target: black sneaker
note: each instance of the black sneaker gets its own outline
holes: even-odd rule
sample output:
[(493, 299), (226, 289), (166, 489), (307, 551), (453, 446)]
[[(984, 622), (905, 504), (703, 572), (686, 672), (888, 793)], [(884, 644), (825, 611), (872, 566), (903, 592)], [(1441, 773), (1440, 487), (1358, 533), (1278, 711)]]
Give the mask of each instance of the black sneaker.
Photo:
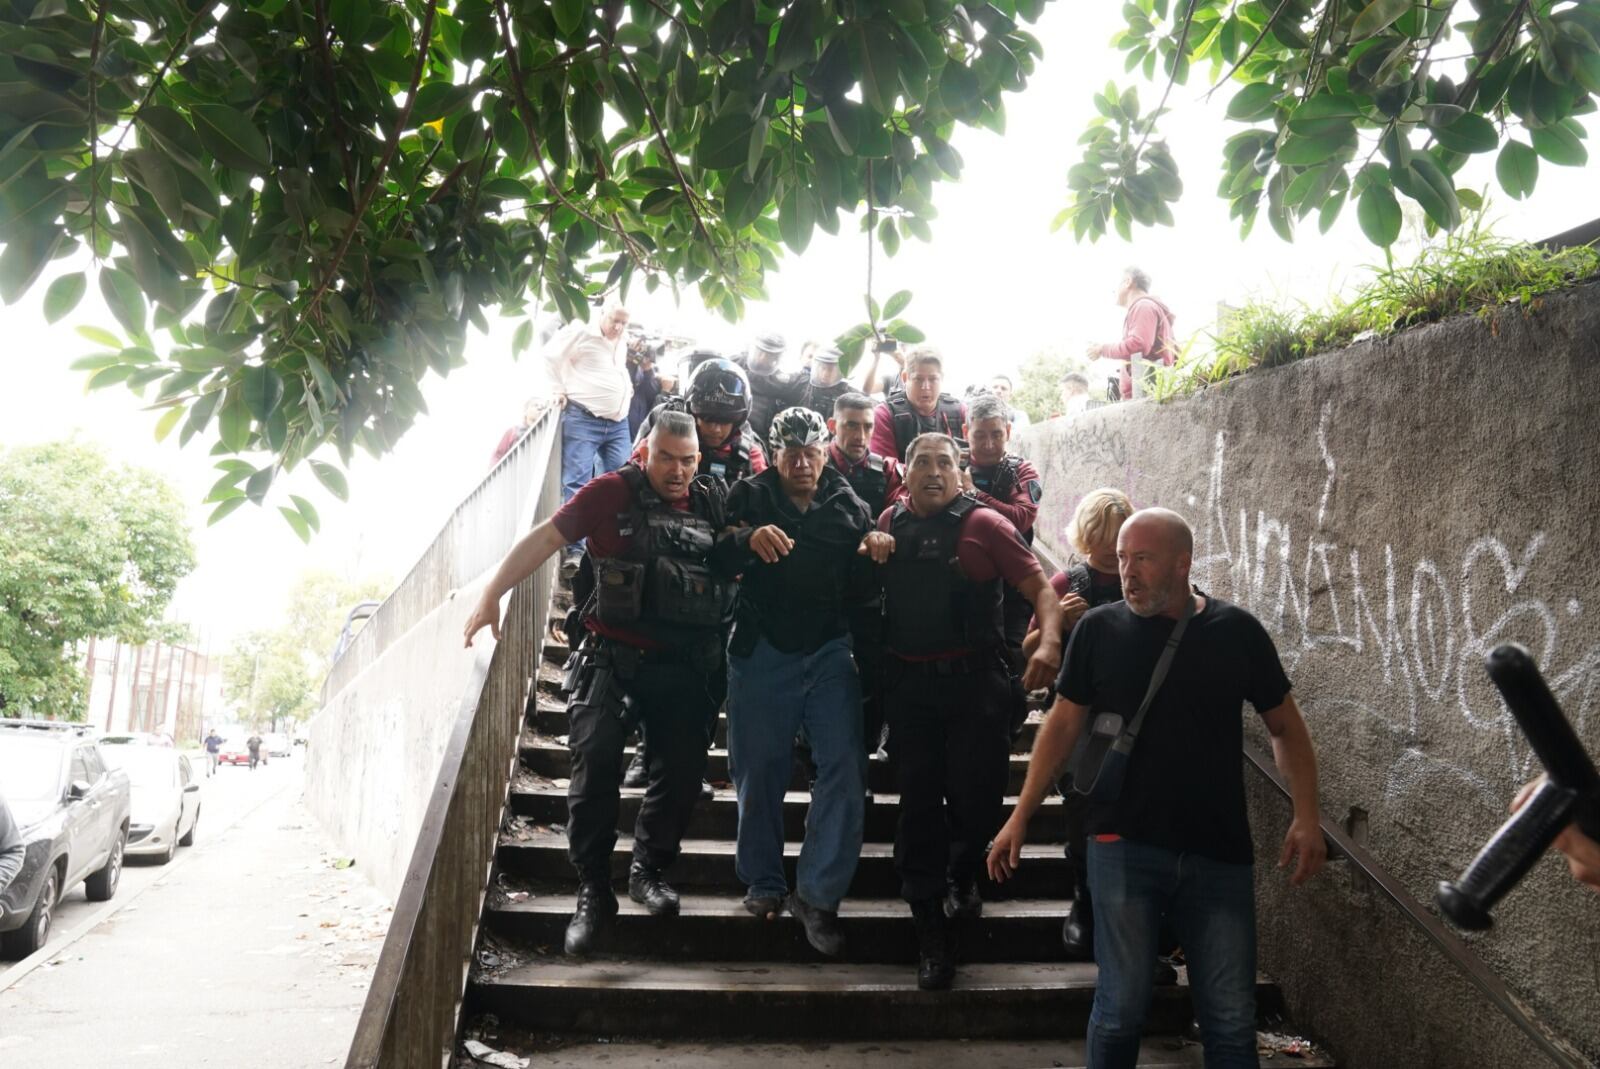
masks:
[(919, 954), (918, 988), (922, 990), (946, 990), (952, 985), (956, 970), (942, 898), (930, 898), (911, 903), (918, 938)]
[(802, 924), (808, 941), (818, 952), (830, 957), (837, 957), (843, 954), (845, 946), (844, 934), (840, 931), (836, 911), (820, 909), (805, 902), (797, 892), (788, 897), (789, 912)]
[(646, 787), (648, 782), (647, 761), (644, 741), (641, 737), (636, 747), (634, 755), (626, 769), (621, 783), (621, 787), (638, 789)]

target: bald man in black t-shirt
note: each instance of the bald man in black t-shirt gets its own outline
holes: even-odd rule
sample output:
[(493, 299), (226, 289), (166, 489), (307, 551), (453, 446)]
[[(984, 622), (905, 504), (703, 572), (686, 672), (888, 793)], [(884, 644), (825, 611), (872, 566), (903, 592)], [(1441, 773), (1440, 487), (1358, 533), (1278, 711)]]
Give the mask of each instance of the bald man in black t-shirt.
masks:
[(1165, 680), (1157, 692), (1130, 755), (1122, 788), (1112, 801), (1091, 801), (1087, 821), (1090, 888), (1095, 902), (1094, 938), (1099, 977), (1087, 1036), (1090, 1069), (1132, 1069), (1149, 1005), (1161, 922), (1165, 915), (1185, 951), (1207, 1066), (1255, 1066), (1255, 940), (1252, 849), (1243, 782), (1243, 704), (1250, 701), (1271, 734), (1275, 761), (1290, 786), (1295, 814), (1279, 857), (1280, 867), (1298, 857), (1292, 880), (1297, 886), (1320, 870), (1327, 856), (1318, 817), (1316, 762), (1309, 735), (1269, 635), (1249, 612), (1191, 589), (1192, 532), (1180, 515), (1160, 508), (1136, 512), (1119, 530), (1117, 555), (1125, 600), (1092, 609), (1073, 627), (1051, 711), (1037, 738), (1019, 803), (989, 852), (989, 873), (1001, 882), (1017, 870), (1029, 820), (1054, 783), (1095, 710), (1134, 719), (1164, 648), (1180, 621), (1187, 620)]

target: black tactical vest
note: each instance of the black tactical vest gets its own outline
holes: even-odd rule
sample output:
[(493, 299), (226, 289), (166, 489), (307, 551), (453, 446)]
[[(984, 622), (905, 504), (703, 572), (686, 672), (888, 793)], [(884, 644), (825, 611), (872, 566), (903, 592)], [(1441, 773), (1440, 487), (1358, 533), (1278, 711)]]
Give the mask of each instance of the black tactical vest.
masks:
[[(970, 470), (974, 485), (986, 494), (1008, 504), (1019, 482), (1020, 458), (1006, 453), (1000, 461), (986, 469), (973, 466)], [(1032, 545), (1035, 534), (1031, 528), (1026, 531), (1019, 531), (1027, 544)]]
[(935, 412), (931, 417), (924, 417), (913, 408), (903, 388), (898, 388), (885, 400), (892, 419), (899, 459), (904, 462), (909, 444), (919, 435), (925, 433), (941, 433), (960, 438), (964, 429), (961, 401), (946, 392), (940, 394)]
[(796, 542), (793, 549), (775, 564), (757, 563), (745, 569), (739, 586), (733, 649), (743, 645), (753, 649), (753, 642), (741, 642), (740, 630), (752, 626), (783, 652), (810, 652), (847, 631), (845, 604), (848, 584), (858, 569), (858, 547), (872, 520), (841, 474), (824, 467), (812, 508), (800, 516), (787, 504), (777, 472), (770, 469), (747, 482), (740, 494), (749, 494), (742, 505), (736, 504), (730, 521), (747, 522), (753, 528), (774, 524)]
[(863, 464), (851, 468), (848, 472), (836, 465), (831, 449), (828, 458), (828, 467), (840, 472), (857, 495), (867, 505), (871, 519), (875, 522), (887, 506), (889, 478), (884, 458), (870, 452)]
[(702, 450), (698, 471), (700, 475), (718, 479), (728, 486), (751, 474), (751, 457), (755, 440), (753, 430), (748, 423), (730, 435), (731, 442), (726, 442), (715, 450)]
[(793, 374), (780, 371), (763, 372), (751, 368), (747, 355), (733, 361), (744, 370), (749, 380), (751, 396), (748, 418), (748, 423), (754, 430), (759, 440), (765, 442), (770, 432), (770, 425), (778, 412), (796, 403), (798, 381)]
[(912, 658), (1004, 647), (1002, 611), (1003, 584), (999, 577), (985, 582), (972, 582), (961, 571), (957, 553), (961, 522), (978, 504), (972, 496), (960, 494), (943, 510), (927, 518), (918, 517), (903, 501), (895, 507), (890, 529), (897, 545), (885, 568), (885, 591), (888, 649)]
[(650, 485), (644, 471), (631, 463), (619, 470), (631, 493), (630, 507), (616, 517), (620, 535), (629, 540), (627, 551), (615, 558), (591, 558), (595, 587), (591, 615), (604, 625), (636, 633), (676, 646), (700, 639), (724, 625), (735, 582), (715, 575), (706, 562), (723, 523), (723, 489), (707, 478), (697, 478), (690, 485), (690, 510), (682, 511), (663, 501)]
[(835, 402), (843, 395), (852, 391), (854, 387), (846, 380), (842, 379), (838, 382), (828, 386), (817, 386), (807, 376), (799, 390), (795, 404), (815, 411), (826, 419), (833, 419)]

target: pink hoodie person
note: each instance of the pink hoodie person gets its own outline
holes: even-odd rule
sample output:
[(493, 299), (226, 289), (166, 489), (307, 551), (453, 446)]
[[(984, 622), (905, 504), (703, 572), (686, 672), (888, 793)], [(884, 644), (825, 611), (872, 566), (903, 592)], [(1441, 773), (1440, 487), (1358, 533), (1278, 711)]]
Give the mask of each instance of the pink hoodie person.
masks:
[(1106, 343), (1098, 346), (1098, 356), (1124, 361), (1119, 374), (1121, 396), (1125, 401), (1133, 397), (1132, 361), (1137, 358), (1170, 367), (1174, 362), (1175, 347), (1173, 331), (1174, 314), (1162, 301), (1148, 294), (1134, 290), (1129, 296), (1122, 340), (1116, 343)]

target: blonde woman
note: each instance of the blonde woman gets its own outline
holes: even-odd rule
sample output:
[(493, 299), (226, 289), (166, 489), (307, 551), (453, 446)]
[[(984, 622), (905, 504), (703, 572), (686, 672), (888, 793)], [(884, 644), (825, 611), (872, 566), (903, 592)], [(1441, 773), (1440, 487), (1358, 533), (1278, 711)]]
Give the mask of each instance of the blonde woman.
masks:
[[(1089, 492), (1078, 505), (1067, 531), (1068, 540), (1080, 560), (1051, 578), (1051, 584), (1060, 602), (1063, 623), (1062, 648), (1079, 619), (1092, 608), (1123, 600), (1116, 548), (1118, 532), (1135, 509), (1125, 494), (1113, 488), (1102, 488)], [(1092, 906), (1088, 888), (1086, 844), (1084, 830), (1085, 803), (1081, 797), (1065, 792), (1067, 839), (1066, 853), (1074, 871), (1074, 905), (1062, 928), (1063, 945), (1072, 960), (1093, 960)], [(1030, 656), (1042, 637), (1034, 620), (1024, 641), (1024, 653)]]

